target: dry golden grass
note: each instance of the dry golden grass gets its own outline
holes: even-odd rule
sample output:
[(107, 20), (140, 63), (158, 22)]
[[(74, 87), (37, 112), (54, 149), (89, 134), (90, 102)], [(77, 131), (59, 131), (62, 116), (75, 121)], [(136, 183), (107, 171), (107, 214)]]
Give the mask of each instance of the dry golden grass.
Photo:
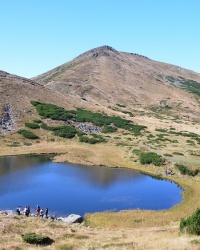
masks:
[[(180, 250), (185, 249), (198, 250), (200, 245), (199, 237), (195, 236), (190, 236), (179, 233), (179, 227), (178, 223), (172, 223), (168, 226), (132, 228), (125, 229), (119, 228), (114, 229), (98, 228), (92, 228), (83, 224), (73, 225), (66, 224), (58, 221), (54, 222), (44, 219), (29, 217), (29, 218), (21, 216), (20, 217), (14, 216), (10, 217), (4, 216), (0, 216), (0, 249), (3, 250), (19, 249), (23, 250), (28, 249), (51, 249), (55, 250), (70, 249), (76, 250), (101, 249), (114, 249), (118, 250), (123, 249), (133, 249), (142, 250), (147, 249), (162, 250)], [(22, 241), (21, 234), (29, 233), (34, 232), (39, 235), (48, 236), (55, 241), (51, 246), (39, 246), (31, 245)], [(125, 222), (121, 221), (122, 225)]]

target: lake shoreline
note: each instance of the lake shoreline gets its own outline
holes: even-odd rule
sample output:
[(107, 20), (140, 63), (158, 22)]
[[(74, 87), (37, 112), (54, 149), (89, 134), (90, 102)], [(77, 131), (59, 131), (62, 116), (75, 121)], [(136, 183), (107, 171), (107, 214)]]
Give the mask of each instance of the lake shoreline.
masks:
[[(182, 190), (176, 183), (165, 180), (160, 182), (161, 178), (157, 178), (140, 172), (139, 171), (123, 167), (113, 167), (94, 165), (71, 164), (67, 162), (63, 163), (57, 163), (53, 162), (50, 154), (42, 154), (38, 155), (28, 154), (29, 155), (7, 156), (0, 158), (1, 172), (1, 183), (5, 183), (0, 188), (1, 190), (5, 189), (1, 202), (2, 204), (0, 209), (13, 209), (18, 205), (22, 205), (23, 208), (28, 205), (32, 208), (36, 206), (36, 203), (41, 205), (43, 209), (47, 206), (58, 216), (62, 216), (68, 214), (80, 214), (82, 217), (86, 213), (108, 212), (113, 211), (118, 212), (123, 210), (146, 209), (151, 209), (156, 211), (169, 209), (174, 206), (182, 202)], [(51, 183), (57, 184), (57, 188), (53, 187)], [(23, 182), (18, 182), (23, 175)], [(59, 198), (52, 199), (52, 197), (58, 196), (60, 194)], [(77, 182), (82, 188), (77, 188)], [(66, 199), (60, 202), (62, 196)], [(9, 180), (9, 186), (5, 185)]]
[[(158, 226), (165, 225), (169, 223), (177, 221), (191, 214), (196, 208), (200, 207), (200, 204), (198, 192), (200, 185), (199, 181), (195, 181), (191, 178), (183, 179), (182, 176), (164, 176), (164, 170), (162, 174), (159, 167), (151, 166), (141, 166), (140, 164), (130, 161), (124, 149), (107, 145), (83, 145), (69, 142), (69, 144), (41, 143), (28, 147), (14, 148), (5, 148), (1, 149), (0, 154), (2, 156), (10, 155), (37, 154), (58, 154), (52, 161), (59, 162), (64, 162), (66, 161), (70, 163), (90, 165), (103, 165), (107, 167), (112, 167), (121, 166), (124, 168), (130, 168), (155, 177), (163, 174), (164, 179), (172, 181), (176, 183), (184, 190), (183, 195), (183, 201), (179, 204), (167, 210), (159, 211), (143, 210), (137, 211), (139, 210), (127, 210), (116, 213), (102, 212), (103, 213), (86, 214), (86, 220), (89, 225), (96, 227), (101, 226), (110, 228), (115, 227), (122, 228), (120, 221), (122, 220), (127, 222), (122, 227), (136, 227), (157, 225)], [(137, 223), (139, 214), (141, 219), (141, 223)], [(191, 204), (194, 204), (192, 208)], [(127, 221), (128, 217), (130, 221)]]

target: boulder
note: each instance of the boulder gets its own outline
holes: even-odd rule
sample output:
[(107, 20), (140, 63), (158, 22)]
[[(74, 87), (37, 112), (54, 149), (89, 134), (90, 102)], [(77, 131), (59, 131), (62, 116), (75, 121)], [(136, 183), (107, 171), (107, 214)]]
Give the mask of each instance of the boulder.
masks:
[(13, 211), (11, 210), (3, 210), (5, 211), (0, 211), (0, 214), (3, 215), (13, 215)]
[(83, 222), (83, 219), (80, 215), (72, 214), (66, 217), (61, 217), (57, 218), (57, 220), (61, 220), (62, 221), (70, 224), (71, 223), (79, 223)]

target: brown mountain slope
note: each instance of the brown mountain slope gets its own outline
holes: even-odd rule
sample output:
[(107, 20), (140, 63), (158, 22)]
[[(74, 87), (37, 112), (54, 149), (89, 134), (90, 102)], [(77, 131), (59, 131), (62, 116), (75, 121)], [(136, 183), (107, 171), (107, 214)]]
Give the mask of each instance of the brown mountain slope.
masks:
[[(131, 53), (120, 52), (108, 46), (103, 46), (84, 53), (73, 60), (54, 69), (34, 78), (34, 80), (52, 89), (72, 97), (81, 97), (85, 106), (90, 106), (98, 105), (98, 108), (111, 106), (112, 107), (117, 104), (124, 105), (129, 109), (137, 107), (148, 109), (158, 107), (166, 108), (174, 115), (191, 116), (195, 118), (199, 117), (200, 112), (199, 107), (198, 96), (190, 93), (179, 82), (180, 79), (184, 79), (184, 81), (193, 80), (199, 89), (200, 87), (200, 74), (172, 65), (151, 60), (143, 56)], [(170, 82), (171, 76), (173, 82)]]
[[(67, 108), (71, 108), (73, 107), (72, 103), (74, 102), (72, 98), (68, 98), (60, 93), (57, 93), (40, 84), (28, 79), (14, 75), (8, 73), (0, 70), (0, 97), (1, 101), (0, 110), (0, 123), (5, 112), (5, 109), (9, 109), (14, 121), (14, 128), (22, 121), (30, 119), (31, 117), (38, 116), (35, 111), (35, 108), (31, 105), (30, 100), (36, 100), (44, 102), (56, 104), (63, 107)], [(0, 127), (1, 130), (2, 123)]]

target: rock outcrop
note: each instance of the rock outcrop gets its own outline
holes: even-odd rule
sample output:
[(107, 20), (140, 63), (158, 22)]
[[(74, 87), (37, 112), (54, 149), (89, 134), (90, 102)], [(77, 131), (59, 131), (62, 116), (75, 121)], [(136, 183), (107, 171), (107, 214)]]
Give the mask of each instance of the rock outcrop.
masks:
[(68, 224), (75, 223), (82, 223), (83, 221), (83, 219), (80, 215), (72, 214), (66, 217), (58, 217), (57, 220), (59, 220), (63, 222), (70, 223)]
[(76, 125), (76, 129), (77, 128), (83, 132), (87, 134), (100, 134), (101, 132), (101, 128), (96, 126), (83, 123), (78, 123), (78, 125)]
[(5, 135), (11, 131), (13, 130), (13, 128), (15, 121), (14, 117), (12, 113), (12, 107), (11, 105), (7, 105), (5, 106), (4, 107), (4, 112), (1, 118), (0, 119), (0, 134)]

